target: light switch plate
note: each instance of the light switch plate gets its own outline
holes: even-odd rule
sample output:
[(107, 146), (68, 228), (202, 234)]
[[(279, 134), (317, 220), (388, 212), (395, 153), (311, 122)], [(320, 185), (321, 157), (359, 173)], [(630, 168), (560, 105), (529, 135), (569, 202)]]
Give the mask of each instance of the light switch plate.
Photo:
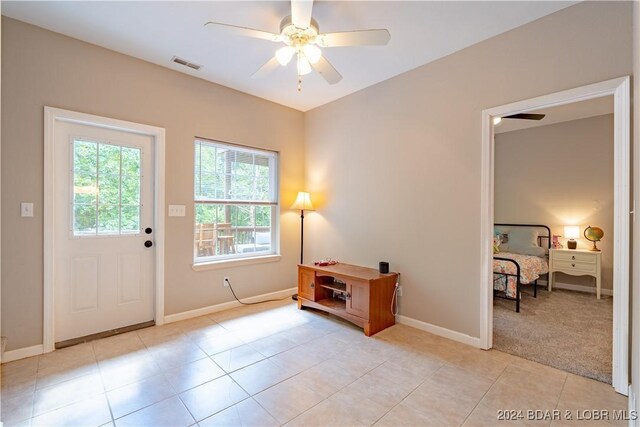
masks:
[(168, 214), (171, 217), (184, 217), (185, 215), (186, 210), (185, 205), (169, 205), (169, 209)]
[(21, 205), (21, 216), (24, 217), (33, 217), (34, 213), (34, 204), (30, 202), (22, 202)]

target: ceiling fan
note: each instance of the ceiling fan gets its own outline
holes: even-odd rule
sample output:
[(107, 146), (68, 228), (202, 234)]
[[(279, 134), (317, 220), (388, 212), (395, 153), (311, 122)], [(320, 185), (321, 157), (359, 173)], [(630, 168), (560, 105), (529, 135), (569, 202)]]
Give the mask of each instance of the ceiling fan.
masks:
[(502, 119), (512, 119), (533, 120), (537, 120), (537, 121), (541, 120), (546, 116), (545, 114), (529, 113), (518, 113), (520, 114), (515, 114), (507, 116), (501, 117), (494, 117), (493, 121), (494, 125), (496, 125), (500, 123)]
[(218, 30), (237, 35), (262, 39), (285, 44), (276, 51), (274, 56), (252, 75), (252, 78), (258, 78), (268, 74), (276, 69), (279, 65), (286, 66), (295, 56), (298, 78), (298, 91), (301, 90), (301, 76), (308, 74), (313, 70), (317, 72), (330, 84), (336, 84), (343, 78), (340, 74), (322, 54), (321, 48), (370, 45), (386, 45), (391, 37), (388, 29), (374, 29), (328, 33), (319, 33), (319, 25), (312, 17), (313, 0), (291, 0), (291, 15), (286, 17), (281, 21), (279, 34), (233, 25), (214, 22), (207, 22), (205, 26), (213, 30)]
[(527, 113), (518, 113), (520, 114), (515, 114), (503, 117), (505, 119), (515, 119), (534, 120), (542, 120), (545, 116), (545, 114)]

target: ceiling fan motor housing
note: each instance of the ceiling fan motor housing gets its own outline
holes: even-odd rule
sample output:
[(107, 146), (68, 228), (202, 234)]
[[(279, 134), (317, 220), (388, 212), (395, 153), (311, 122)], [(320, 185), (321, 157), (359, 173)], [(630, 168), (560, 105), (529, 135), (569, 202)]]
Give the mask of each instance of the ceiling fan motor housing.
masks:
[(291, 14), (282, 20), (280, 24), (280, 30), (285, 42), (290, 45), (304, 45), (314, 41), (319, 32), (319, 25), (312, 17), (308, 28), (298, 28), (293, 24)]

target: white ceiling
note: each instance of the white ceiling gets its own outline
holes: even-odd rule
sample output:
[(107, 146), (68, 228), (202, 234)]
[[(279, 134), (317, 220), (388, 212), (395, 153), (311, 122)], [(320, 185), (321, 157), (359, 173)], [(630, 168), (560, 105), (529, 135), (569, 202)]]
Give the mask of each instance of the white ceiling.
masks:
[[(561, 1), (410, 1), (406, 2), (362, 1), (316, 1), (312, 15), (319, 22), (321, 32), (385, 28), (391, 32), (391, 41), (387, 46), (347, 47), (323, 49), (323, 53), (344, 77), (337, 85), (329, 85), (315, 72), (303, 77), (302, 93), (297, 93), (294, 61), (263, 79), (255, 80), (249, 77), (271, 57), (280, 45), (269, 41), (214, 33), (203, 27), (206, 21), (216, 21), (278, 33), (280, 20), (291, 12), (289, 1), (136, 1), (89, 2), (85, 1), (2, 1), (2, 13), (10, 17), (254, 95), (303, 111), (322, 105), (412, 69), (576, 3)], [(170, 62), (173, 55), (204, 66), (201, 70), (195, 71)]]
[(549, 125), (573, 120), (577, 120), (591, 117), (614, 113), (613, 96), (607, 96), (584, 101), (577, 102), (550, 108), (530, 111), (527, 113), (541, 113), (546, 115), (541, 121), (530, 120), (510, 119), (503, 119), (495, 128), (495, 133), (497, 134), (530, 128)]

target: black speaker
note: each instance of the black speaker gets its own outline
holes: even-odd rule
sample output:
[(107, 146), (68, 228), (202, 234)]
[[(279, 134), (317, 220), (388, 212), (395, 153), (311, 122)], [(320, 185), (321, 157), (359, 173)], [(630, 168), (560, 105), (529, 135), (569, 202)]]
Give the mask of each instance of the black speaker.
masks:
[(389, 272), (389, 264), (390, 263), (381, 261), (380, 263), (379, 261), (379, 272), (383, 274), (388, 274)]

